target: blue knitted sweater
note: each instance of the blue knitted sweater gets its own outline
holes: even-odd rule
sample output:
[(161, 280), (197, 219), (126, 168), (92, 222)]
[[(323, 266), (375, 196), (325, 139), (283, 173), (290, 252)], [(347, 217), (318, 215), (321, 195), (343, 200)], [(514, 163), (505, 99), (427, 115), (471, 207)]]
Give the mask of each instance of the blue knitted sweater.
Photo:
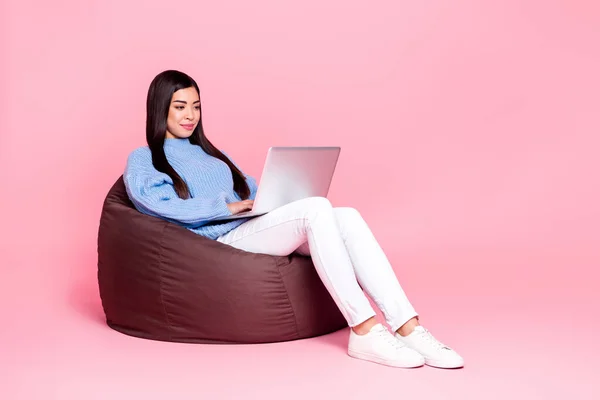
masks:
[[(202, 236), (215, 239), (247, 221), (248, 218), (219, 222), (213, 221), (219, 217), (232, 215), (226, 204), (242, 200), (233, 189), (233, 180), (231, 172), (226, 163), (205, 153), (200, 146), (191, 144), (188, 139), (165, 139), (164, 149), (168, 161), (189, 187), (190, 199), (180, 199), (175, 192), (172, 179), (166, 174), (158, 171), (153, 167), (150, 149), (146, 146), (135, 149), (128, 157), (124, 177), (127, 194), (138, 211), (176, 223)], [(255, 199), (257, 184), (254, 178), (244, 174), (251, 192), (250, 199)]]

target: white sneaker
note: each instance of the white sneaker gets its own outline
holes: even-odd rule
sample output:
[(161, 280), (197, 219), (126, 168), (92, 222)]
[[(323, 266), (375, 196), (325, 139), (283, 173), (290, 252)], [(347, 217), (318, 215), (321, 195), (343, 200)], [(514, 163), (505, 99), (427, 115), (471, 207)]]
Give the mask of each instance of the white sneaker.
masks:
[(419, 353), (424, 356), (426, 364), (432, 366), (440, 368), (458, 368), (464, 366), (464, 359), (449, 347), (435, 339), (431, 333), (422, 326), (417, 326), (408, 336), (402, 336), (397, 333), (395, 335), (398, 341), (415, 350)]
[(351, 328), (348, 349), (348, 354), (352, 357), (394, 367), (411, 368), (422, 366), (425, 361), (422, 355), (406, 346), (394, 338), (394, 337), (382, 324), (377, 324), (366, 335), (358, 335)]

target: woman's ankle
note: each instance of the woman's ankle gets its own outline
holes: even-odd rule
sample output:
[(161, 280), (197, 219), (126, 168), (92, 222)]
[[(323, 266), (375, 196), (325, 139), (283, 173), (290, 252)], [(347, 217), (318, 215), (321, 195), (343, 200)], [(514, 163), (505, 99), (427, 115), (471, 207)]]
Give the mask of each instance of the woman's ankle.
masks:
[(414, 317), (408, 321), (398, 329), (395, 331), (402, 336), (408, 336), (413, 331), (415, 327), (420, 325), (418, 319), (418, 317)]
[(378, 322), (376, 318), (375, 317), (371, 317), (365, 321), (351, 328), (356, 334), (360, 335), (364, 335), (370, 332), (370, 331)]

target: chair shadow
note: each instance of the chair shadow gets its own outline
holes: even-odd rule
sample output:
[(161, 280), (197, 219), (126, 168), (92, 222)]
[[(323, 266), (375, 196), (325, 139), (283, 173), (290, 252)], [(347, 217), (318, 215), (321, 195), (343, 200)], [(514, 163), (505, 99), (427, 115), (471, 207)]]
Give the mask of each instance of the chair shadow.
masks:
[(341, 349), (345, 351), (347, 347), (348, 343), (348, 335), (349, 333), (347, 328), (345, 328), (332, 333), (321, 336), (314, 339), (329, 346), (335, 347)]
[(69, 307), (82, 317), (100, 324), (105, 325), (106, 322), (104, 313), (101, 302), (97, 281), (94, 276), (87, 279), (76, 282), (71, 288), (67, 298)]

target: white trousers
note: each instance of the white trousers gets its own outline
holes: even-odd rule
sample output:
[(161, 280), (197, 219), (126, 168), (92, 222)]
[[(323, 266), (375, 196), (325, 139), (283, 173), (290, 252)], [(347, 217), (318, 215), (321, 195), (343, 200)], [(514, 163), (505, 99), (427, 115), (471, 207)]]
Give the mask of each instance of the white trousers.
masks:
[(374, 316), (375, 313), (361, 287), (365, 290), (382, 312), (392, 330), (396, 330), (417, 314), (404, 293), (388, 260), (368, 226), (359, 213), (354, 208), (334, 208), (326, 198), (318, 197), (311, 197), (288, 204), (262, 216), (250, 220), (217, 239), (220, 242), (248, 252), (285, 256), (295, 252), (305, 255), (310, 255), (320, 278), (329, 292), (351, 328)]

